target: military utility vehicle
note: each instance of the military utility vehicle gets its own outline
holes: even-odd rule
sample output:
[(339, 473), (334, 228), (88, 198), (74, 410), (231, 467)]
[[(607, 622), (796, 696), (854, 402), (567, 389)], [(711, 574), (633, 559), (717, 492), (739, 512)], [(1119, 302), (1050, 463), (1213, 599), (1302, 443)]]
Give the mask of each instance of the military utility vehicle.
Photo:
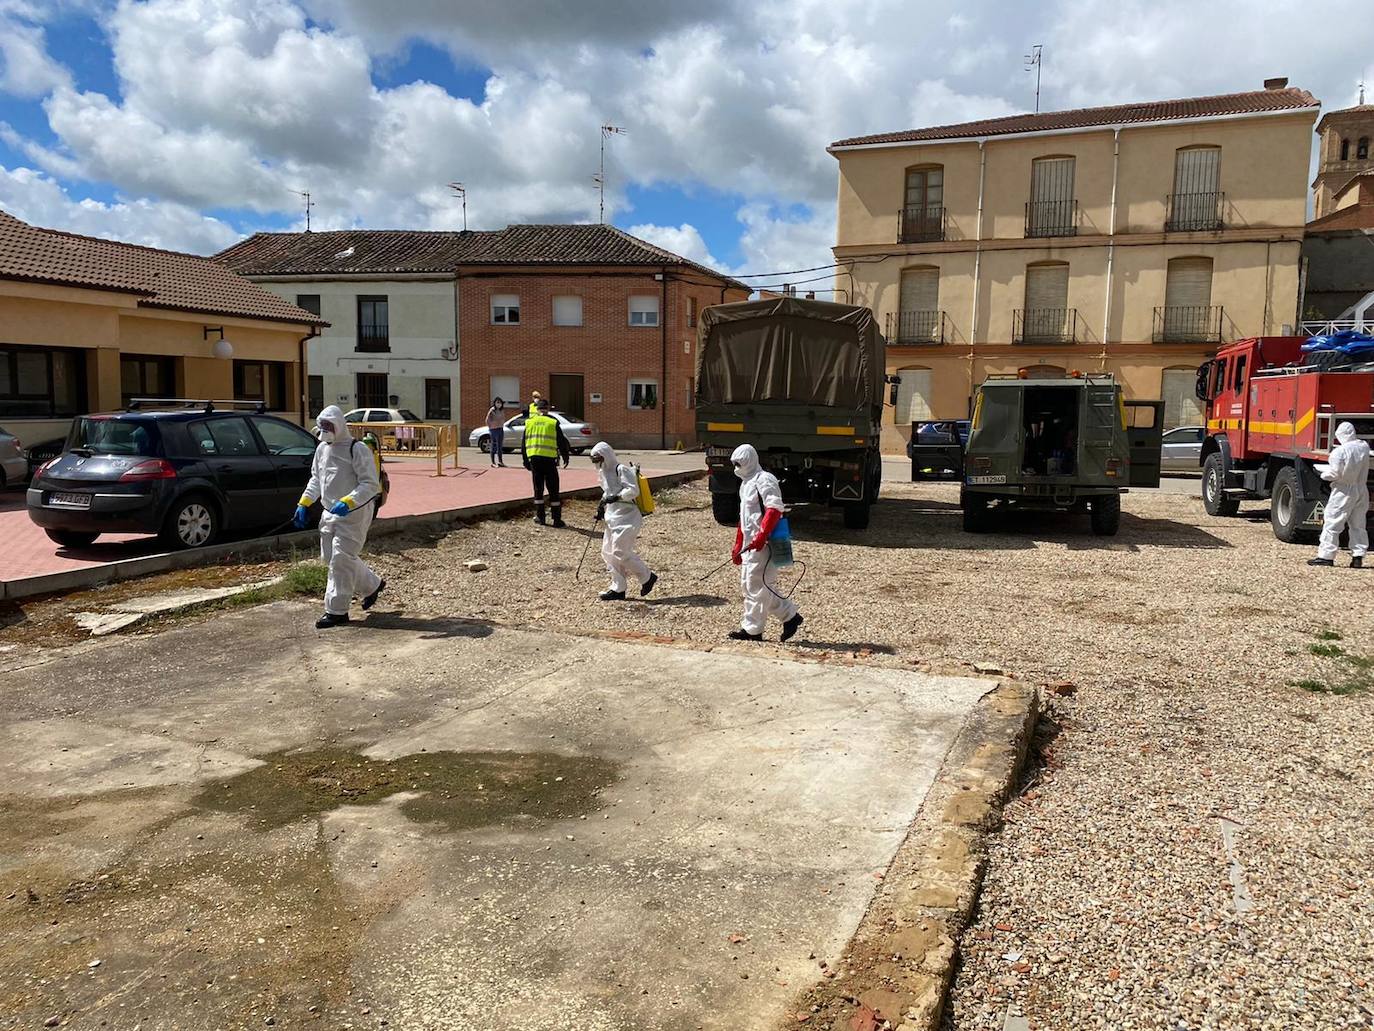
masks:
[(1120, 523), (1120, 496), (1128, 486), (1159, 486), (1163, 401), (1124, 401), (1121, 385), (1109, 374), (1073, 374), (1060, 378), (1030, 378), (1020, 374), (990, 377), (977, 388), (965, 461), (961, 500), (965, 531), (986, 532), (997, 510), (1018, 508), (1089, 513), (1094, 534), (1115, 535)]
[(696, 394), (698, 438), (705, 448), (715, 520), (725, 526), (738, 521), (738, 482), (730, 462), (731, 452), (743, 442), (754, 445), (765, 468), (777, 475), (788, 503), (820, 503), (841, 507), (846, 528), (865, 529), (880, 486), (882, 465), (879, 444), (884, 398), (886, 344), (870, 308), (787, 297), (704, 308), (699, 325)]

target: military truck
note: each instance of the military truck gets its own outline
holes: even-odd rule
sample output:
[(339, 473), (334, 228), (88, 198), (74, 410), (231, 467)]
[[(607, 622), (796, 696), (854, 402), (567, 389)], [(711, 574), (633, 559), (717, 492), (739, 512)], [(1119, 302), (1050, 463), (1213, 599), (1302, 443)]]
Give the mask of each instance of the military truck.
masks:
[(1129, 486), (1146, 487), (1159, 485), (1163, 401), (1125, 401), (1121, 387), (1110, 374), (1074, 374), (1059, 378), (1032, 378), (1021, 374), (990, 376), (976, 390), (961, 493), (964, 530), (984, 533), (999, 509), (1035, 509), (1089, 513), (1093, 533), (1114, 536), (1120, 524), (1121, 496)]
[(788, 503), (816, 503), (841, 507), (846, 528), (865, 529), (880, 486), (882, 465), (879, 444), (885, 387), (885, 344), (871, 309), (838, 303), (785, 297), (704, 308), (699, 325), (696, 388), (697, 432), (706, 454), (714, 518), (722, 525), (734, 525), (738, 518), (738, 483), (729, 456), (740, 443), (753, 444), (765, 468), (777, 475)]

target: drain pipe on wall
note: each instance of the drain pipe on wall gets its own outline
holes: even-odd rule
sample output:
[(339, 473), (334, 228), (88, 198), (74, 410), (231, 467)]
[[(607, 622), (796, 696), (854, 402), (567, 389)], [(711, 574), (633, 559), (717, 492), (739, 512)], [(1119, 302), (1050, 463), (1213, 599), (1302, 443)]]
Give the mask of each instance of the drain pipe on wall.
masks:
[(1112, 312), (1112, 284), (1114, 253), (1114, 239), (1116, 226), (1119, 164), (1119, 138), (1122, 126), (1113, 126), (1113, 170), (1108, 233), (1109, 238), (1106, 265), (1104, 314), (1101, 361), (1101, 368), (1105, 371), (1107, 360), (1107, 345), (1110, 332), (1110, 323)]
[(318, 327), (312, 327), (309, 334), (301, 338), (298, 345), (299, 349), (298, 396), (299, 401), (301, 426), (306, 429), (309, 425), (307, 408), (308, 402), (308, 388), (307, 341), (320, 336)]
[(668, 294), (668, 270), (665, 265), (658, 277), (661, 282), (660, 326), (661, 330), (661, 379), (657, 401), (660, 411), (661, 437), (660, 450), (667, 450), (666, 439), (667, 435), (666, 424), (668, 396), (667, 365), (667, 346), (668, 318), (667, 306)]
[[(969, 338), (969, 354), (967, 403), (971, 409), (974, 386), (975, 341), (977, 334), (977, 323), (979, 311), (981, 252), (981, 244), (983, 237), (983, 226), (986, 164), (985, 138), (979, 138), (978, 143), (980, 154), (980, 165), (976, 231), (975, 262), (973, 278), (973, 294), (971, 320)], [(971, 410), (965, 413), (971, 416)]]

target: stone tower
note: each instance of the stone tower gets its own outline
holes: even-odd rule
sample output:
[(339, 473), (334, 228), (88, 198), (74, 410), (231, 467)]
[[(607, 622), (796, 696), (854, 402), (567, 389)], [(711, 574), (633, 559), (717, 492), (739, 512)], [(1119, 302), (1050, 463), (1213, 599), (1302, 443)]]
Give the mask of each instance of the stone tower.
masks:
[(1314, 129), (1320, 140), (1317, 175), (1312, 185), (1315, 193), (1315, 218), (1330, 214), (1333, 198), (1358, 174), (1374, 171), (1374, 104), (1363, 103), (1364, 97), (1362, 88), (1360, 104), (1350, 108), (1327, 112)]

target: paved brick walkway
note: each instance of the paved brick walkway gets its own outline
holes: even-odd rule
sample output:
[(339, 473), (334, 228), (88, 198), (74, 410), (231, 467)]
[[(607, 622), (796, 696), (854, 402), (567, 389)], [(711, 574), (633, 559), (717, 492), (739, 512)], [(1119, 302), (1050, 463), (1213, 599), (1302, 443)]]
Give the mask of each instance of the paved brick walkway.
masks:
[[(518, 456), (507, 456), (508, 467), (493, 469), (487, 464), (446, 468), (443, 478), (435, 477), (433, 460), (388, 460), (387, 469), (393, 485), (383, 515), (390, 517), (473, 507), (530, 497), (530, 475), (522, 468)], [(5, 491), (0, 500), (0, 582), (157, 554), (163, 550), (156, 537), (122, 534), (105, 535), (90, 547), (75, 549), (59, 548), (27, 517), (24, 491)], [(570, 468), (562, 471), (562, 486), (566, 491), (593, 486), (597, 478), (588, 458), (574, 458)]]

